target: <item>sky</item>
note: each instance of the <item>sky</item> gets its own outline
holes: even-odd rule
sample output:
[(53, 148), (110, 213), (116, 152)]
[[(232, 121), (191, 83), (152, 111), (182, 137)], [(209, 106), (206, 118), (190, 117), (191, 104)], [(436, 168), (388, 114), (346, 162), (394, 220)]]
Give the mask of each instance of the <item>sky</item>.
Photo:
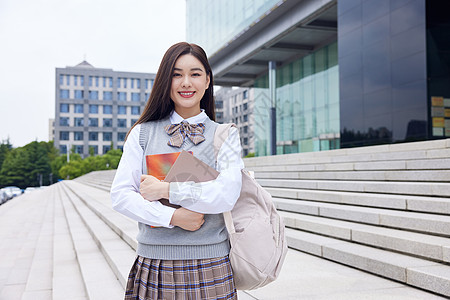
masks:
[(67, 66), (74, 66), (86, 59), (94, 67), (111, 69), (121, 71), (155, 73), (165, 52), (172, 44), (185, 40), (185, 0), (0, 0), (0, 143), (8, 138), (13, 147), (21, 147), (33, 141), (49, 141), (49, 119), (55, 116), (55, 68), (63, 68)]

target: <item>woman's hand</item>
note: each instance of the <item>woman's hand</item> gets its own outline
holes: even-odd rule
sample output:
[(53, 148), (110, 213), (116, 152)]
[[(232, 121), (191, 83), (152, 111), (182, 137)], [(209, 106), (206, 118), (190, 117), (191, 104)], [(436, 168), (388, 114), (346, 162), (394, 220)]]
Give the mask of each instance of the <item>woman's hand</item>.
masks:
[(151, 201), (155, 201), (162, 198), (169, 199), (169, 182), (163, 182), (159, 180), (155, 177), (150, 175), (142, 175), (140, 185), (140, 192), (144, 199)]
[(203, 225), (204, 221), (204, 216), (203, 214), (192, 211), (189, 210), (182, 207), (181, 207), (177, 209), (176, 209), (172, 217), (171, 221), (171, 225), (180, 227), (186, 230), (191, 231), (195, 231), (199, 229)]

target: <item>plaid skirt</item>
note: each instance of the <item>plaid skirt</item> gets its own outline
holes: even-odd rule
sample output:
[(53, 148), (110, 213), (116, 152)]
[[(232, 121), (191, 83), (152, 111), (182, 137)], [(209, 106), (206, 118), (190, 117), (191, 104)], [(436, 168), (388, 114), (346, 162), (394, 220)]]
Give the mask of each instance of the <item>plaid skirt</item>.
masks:
[(233, 279), (231, 265), (227, 256), (218, 258), (206, 259), (182, 260), (166, 260), (145, 258), (138, 255), (129, 275), (125, 295), (125, 300), (138, 299), (140, 300), (149, 299), (155, 300), (160, 299), (188, 299), (192, 300), (196, 299), (200, 300), (207, 299), (237, 299), (237, 295)]

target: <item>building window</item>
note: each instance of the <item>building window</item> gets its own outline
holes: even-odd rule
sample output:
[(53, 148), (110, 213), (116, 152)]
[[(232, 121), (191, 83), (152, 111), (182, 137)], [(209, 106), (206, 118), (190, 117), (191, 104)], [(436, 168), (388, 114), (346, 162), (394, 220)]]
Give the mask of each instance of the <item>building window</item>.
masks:
[(112, 147), (104, 145), (103, 148), (103, 154), (105, 154), (112, 149), (110, 148)]
[(113, 79), (111, 76), (109, 79), (109, 87), (113, 87)]
[(98, 141), (98, 132), (89, 132), (88, 139), (89, 137), (89, 141)]
[(243, 122), (247, 122), (248, 120), (248, 115), (244, 115), (243, 118)]
[(246, 133), (248, 133), (248, 126), (244, 126), (243, 132)]
[(247, 99), (248, 97), (248, 92), (249, 91), (245, 90), (243, 92), (243, 99)]
[(89, 76), (89, 85), (90, 87), (93, 86), (93, 76)]
[(126, 126), (126, 121), (128, 120), (124, 119), (118, 119), (118, 124), (117, 126), (121, 128), (127, 127)]
[(98, 91), (89, 91), (89, 99), (92, 100), (98, 100)]
[(118, 92), (118, 101), (126, 101), (126, 92)]
[(147, 101), (149, 99), (150, 93), (145, 93), (145, 100)]
[(59, 75), (59, 84), (62, 85), (64, 84), (64, 75)]
[(112, 133), (110, 132), (104, 132), (103, 135), (103, 141), (112, 141)]
[(106, 87), (107, 85), (107, 77), (103, 77), (103, 87)]
[(133, 126), (137, 121), (137, 119), (131, 119), (131, 126)]
[(245, 112), (248, 108), (248, 103), (244, 103), (243, 105), (243, 109)]
[(80, 86), (84, 86), (84, 76), (80, 76)]
[(117, 149), (123, 151), (123, 146), (117, 146)]
[(68, 113), (69, 111), (69, 104), (63, 103), (61, 103), (60, 106), (60, 112), (63, 113)]
[(66, 75), (66, 85), (70, 85), (70, 75)]
[(103, 127), (112, 127), (112, 119), (110, 118), (104, 118), (103, 121)]
[(131, 84), (131, 86), (129, 87), (134, 88), (134, 80), (136, 80), (132, 78), (131, 80), (130, 78)]
[(126, 114), (126, 108), (128, 107), (124, 106), (118, 106), (118, 114)]
[(78, 141), (83, 140), (84, 136), (83, 132), (74, 132), (74, 140)]
[(145, 87), (147, 90), (152, 88), (153, 86), (153, 79), (145, 79)]
[(94, 114), (98, 114), (98, 105), (89, 105), (89, 113)]
[(69, 99), (69, 90), (63, 89), (61, 89), (60, 92), (60, 98), (63, 99)]
[(96, 145), (93, 145), (89, 146), (89, 154), (92, 155), (97, 155), (98, 153), (98, 146)]
[(123, 88), (127, 88), (127, 78), (122, 78), (123, 80)]
[(74, 148), (74, 152), (78, 154), (83, 154), (83, 145), (75, 145)]
[(140, 81), (141, 83), (140, 79), (136, 79), (136, 88), (140, 89)]
[(59, 122), (60, 124), (58, 125), (63, 126), (69, 126), (69, 118), (67, 117), (60, 117), (60, 122)]
[(78, 76), (75, 75), (74, 78), (74, 86), (77, 86), (78, 84)]
[(135, 102), (139, 102), (140, 100), (140, 93), (131, 93), (131, 100)]
[(65, 131), (61, 131), (60, 134), (60, 140), (69, 140), (69, 132)]
[(221, 112), (216, 112), (216, 118), (218, 119), (222, 119), (223, 117), (223, 113)]
[(77, 99), (83, 99), (84, 97), (84, 91), (82, 90), (74, 90), (74, 98)]
[(73, 112), (78, 113), (82, 113), (84, 112), (83, 105), (84, 104), (75, 104), (74, 109), (75, 107), (75, 111)]
[(61, 145), (60, 144), (59, 149), (60, 154), (66, 154), (67, 152), (67, 146), (65, 145)]
[(117, 78), (117, 88), (120, 88), (121, 86), (121, 78), (119, 78), (121, 77)]
[(216, 101), (215, 105), (216, 103), (216, 108), (218, 109), (222, 109), (223, 107), (223, 101)]
[(134, 115), (139, 115), (140, 113), (140, 107), (138, 106), (132, 106), (131, 109), (131, 114)]
[(243, 144), (246, 145), (248, 145), (248, 139), (246, 136), (243, 140)]
[(84, 118), (74, 118), (74, 126), (77, 127), (83, 127), (84, 125)]
[(118, 141), (121, 142), (119, 141), (124, 141), (126, 136), (126, 133), (124, 132), (118, 132), (117, 137)]
[(98, 127), (98, 118), (89, 118), (89, 122), (88, 126), (93, 127)]
[(103, 94), (103, 100), (112, 100), (112, 92), (108, 91), (104, 91)]
[(99, 87), (99, 76), (97, 76), (96, 75), (95, 80), (96, 87)]
[(112, 105), (104, 105), (103, 108), (103, 113), (106, 114), (112, 114)]

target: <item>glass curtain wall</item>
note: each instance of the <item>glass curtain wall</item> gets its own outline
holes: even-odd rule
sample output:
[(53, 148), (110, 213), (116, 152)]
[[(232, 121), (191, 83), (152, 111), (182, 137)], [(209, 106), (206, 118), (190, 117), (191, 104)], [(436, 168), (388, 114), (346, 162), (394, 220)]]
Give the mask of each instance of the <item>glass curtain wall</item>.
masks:
[[(187, 34), (187, 41), (199, 44), (207, 53), (210, 57), (212, 55), (229, 42), (233, 40), (241, 32), (254, 24), (264, 17), (267, 11), (269, 11), (275, 6), (280, 4), (280, 0), (213, 0), (186, 0), (187, 17), (186, 24), (188, 29)], [(205, 14), (200, 17), (199, 14)]]
[[(339, 148), (340, 143), (339, 138), (340, 127), (339, 114), (339, 89), (337, 57), (337, 44), (333, 43), (311, 54), (277, 69), (276, 95), (277, 135), (277, 154), (281, 154), (327, 150)], [(255, 104), (254, 109), (255, 131), (255, 151), (257, 156), (270, 155), (270, 102), (268, 74), (256, 80), (254, 86)]]

